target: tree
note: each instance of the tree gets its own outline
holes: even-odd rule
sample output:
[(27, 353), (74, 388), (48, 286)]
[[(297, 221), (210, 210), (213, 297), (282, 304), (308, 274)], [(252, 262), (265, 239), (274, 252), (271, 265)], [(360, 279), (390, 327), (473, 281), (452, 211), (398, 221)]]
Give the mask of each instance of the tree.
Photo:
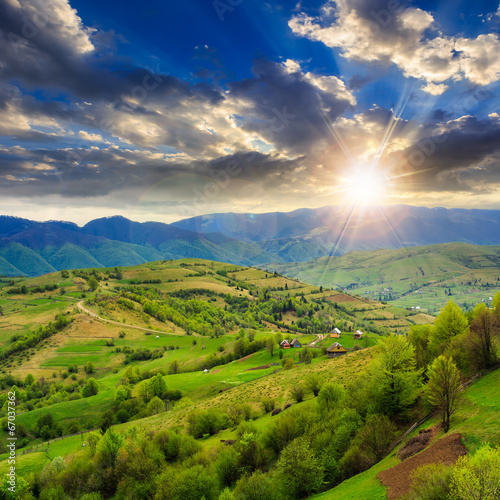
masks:
[(313, 393), (314, 397), (317, 397), (323, 385), (323, 381), (320, 375), (316, 373), (312, 373), (306, 377), (305, 380), (305, 384), (307, 389)]
[(93, 362), (89, 361), (88, 361), (85, 366), (85, 372), (89, 374), (90, 374), (94, 373), (95, 369), (95, 366)]
[(131, 390), (129, 386), (121, 385), (120, 385), (117, 390), (115, 396), (115, 400), (119, 403), (120, 403), (127, 400), (131, 398)]
[(451, 339), (466, 332), (468, 328), (468, 323), (466, 318), (459, 306), (450, 300), (442, 310), (438, 317), (436, 319), (429, 340), (429, 346), (432, 353), (435, 357), (443, 353), (446, 349)]
[(155, 396), (148, 404), (147, 407), (147, 411), (148, 415), (153, 415), (164, 412), (165, 410), (165, 404), (160, 398)]
[(292, 498), (303, 498), (317, 491), (323, 483), (324, 469), (312, 450), (306, 438), (301, 437), (294, 440), (283, 450), (277, 463), (277, 472), (282, 482), (283, 488), (291, 494)]
[(98, 385), (95, 379), (93, 378), (89, 378), (87, 382), (87, 383), (82, 390), (82, 396), (86, 398), (98, 394), (99, 390)]
[(426, 389), (426, 392), (429, 403), (438, 409), (441, 415), (445, 433), (449, 430), (451, 417), (457, 409), (462, 399), (462, 389), (460, 377), (460, 373), (451, 359), (441, 355), (435, 359), (429, 369), (428, 374), (429, 378)]
[(387, 451), (394, 437), (396, 429), (394, 425), (386, 415), (371, 414), (367, 419), (358, 436), (361, 440), (363, 444), (362, 448), (370, 451), (376, 461), (378, 461), (382, 459)]
[(468, 341), (470, 357), (473, 365), (477, 370), (485, 369), (495, 364), (497, 357), (493, 339), (498, 335), (498, 323), (492, 310), (487, 309), (482, 302), (474, 311), (474, 317), (470, 326), (470, 333), (468, 337)]
[(35, 380), (34, 376), (30, 373), (28, 373), (25, 378), (24, 381), (24, 386), (25, 388), (31, 386), (35, 381)]
[(294, 400), (298, 403), (302, 402), (305, 396), (305, 391), (303, 386), (299, 384), (293, 385), (290, 390), (290, 394)]
[(156, 397), (161, 398), (163, 394), (167, 391), (167, 386), (165, 381), (162, 375), (158, 373), (157, 375), (148, 381), (150, 388), (150, 397)]
[(451, 497), (454, 500), (497, 500), (500, 496), (500, 448), (492, 448), (487, 445), (478, 449), (474, 455), (470, 456), (469, 455), (459, 458), (453, 469), (452, 475), (451, 488), (452, 492)]
[(275, 340), (271, 337), (272, 338), (268, 338), (266, 342), (266, 347), (268, 351), (272, 357), (274, 356), (274, 352), (276, 345)]
[(99, 284), (95, 277), (92, 276), (88, 281), (88, 284), (92, 291), (96, 291), (98, 289), (99, 285)]
[(318, 405), (321, 412), (325, 413), (333, 409), (341, 404), (345, 397), (345, 393), (344, 389), (341, 385), (331, 382), (326, 382), (322, 387), (318, 395)]
[(378, 412), (390, 416), (401, 414), (414, 402), (418, 395), (421, 385), (420, 379), (421, 373), (416, 367), (414, 348), (404, 336), (391, 335), (378, 342), (378, 356), (372, 364), (370, 372), (373, 382), (372, 386), (378, 407)]
[(417, 369), (426, 369), (431, 360), (431, 356), (429, 348), (429, 340), (431, 336), (431, 331), (433, 327), (430, 325), (413, 325), (410, 329), (408, 337), (415, 350), (416, 363)]
[(173, 360), (170, 364), (168, 370), (168, 374), (177, 374), (179, 370), (179, 364), (177, 360)]

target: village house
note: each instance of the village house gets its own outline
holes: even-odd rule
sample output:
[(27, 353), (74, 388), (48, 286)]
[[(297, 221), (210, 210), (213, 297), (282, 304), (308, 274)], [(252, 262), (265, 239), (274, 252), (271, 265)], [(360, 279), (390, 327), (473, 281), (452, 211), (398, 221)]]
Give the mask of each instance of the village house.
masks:
[(354, 333), (353, 338), (358, 340), (362, 339), (363, 335), (363, 333), (359, 330), (358, 330)]
[(330, 346), (327, 350), (328, 356), (330, 358), (332, 358), (347, 354), (347, 350), (340, 344), (336, 342)]
[(286, 338), (285, 340), (283, 340), (280, 344), (280, 348), (285, 349), (289, 349), (291, 347), (290, 344)]
[(291, 347), (295, 348), (299, 348), (302, 347), (300, 341), (299, 343), (298, 339), (293, 339), (290, 343)]
[(330, 336), (332, 338), (340, 338), (341, 334), (341, 332), (338, 328), (334, 328), (331, 333)]

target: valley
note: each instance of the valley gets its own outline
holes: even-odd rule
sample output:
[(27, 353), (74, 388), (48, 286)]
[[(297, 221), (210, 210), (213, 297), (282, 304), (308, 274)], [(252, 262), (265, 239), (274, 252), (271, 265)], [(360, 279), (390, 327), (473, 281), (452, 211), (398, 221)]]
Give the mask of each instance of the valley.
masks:
[(325, 257), (304, 263), (284, 264), (269, 264), (264, 267), (317, 286), (333, 287), (364, 298), (369, 298), (412, 310), (436, 315), (449, 299), (453, 300), (465, 310), (472, 310), (478, 302), (490, 303), (495, 293), (500, 290), (500, 247), (472, 245), (463, 243), (448, 243), (445, 244), (406, 248), (397, 250), (378, 250), (362, 252), (352, 252), (336, 257)]

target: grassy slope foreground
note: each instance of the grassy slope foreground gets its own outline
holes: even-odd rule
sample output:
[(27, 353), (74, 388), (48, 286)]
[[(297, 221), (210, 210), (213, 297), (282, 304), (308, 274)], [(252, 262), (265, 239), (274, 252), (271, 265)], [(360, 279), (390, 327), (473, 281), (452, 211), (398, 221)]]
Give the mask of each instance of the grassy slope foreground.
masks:
[[(465, 390), (465, 400), (463, 406), (458, 410), (449, 433), (459, 433), (463, 436), (466, 447), (469, 452), (474, 453), (480, 445), (488, 443), (494, 446), (500, 445), (500, 421), (498, 417), (500, 410), (500, 371), (498, 368)], [(404, 442), (387, 457), (370, 469), (346, 481), (334, 489), (312, 497), (316, 500), (332, 500), (336, 499), (349, 500), (384, 500), (388, 497), (386, 490), (381, 484), (377, 476), (380, 472), (388, 469), (401, 462), (397, 455), (398, 450), (404, 446), (408, 440), (414, 437), (423, 429), (428, 429), (439, 423), (439, 419), (433, 418), (412, 432)], [(434, 437), (433, 444), (446, 435), (442, 431)]]
[(431, 314), (436, 314), (443, 305), (451, 298), (465, 309), (473, 308), (477, 302), (488, 301), (500, 288), (500, 247), (471, 245), (463, 243), (449, 243), (445, 244), (405, 248), (398, 250), (384, 250), (351, 252), (339, 257), (324, 257), (303, 263), (283, 264), (274, 264), (267, 266), (271, 269), (313, 285), (347, 289), (352, 293), (382, 301), (386, 301), (400, 307), (414, 307)]
[[(255, 269), (192, 259), (154, 263), (119, 270), (98, 270), (100, 288), (95, 292), (88, 292), (87, 271), (70, 272), (65, 278), (60, 272), (30, 279), (3, 279), (0, 297), (0, 349), (9, 353), (23, 339), (31, 338), (40, 326), (45, 327), (58, 315), (69, 318), (69, 324), (33, 345), (11, 353), (0, 361), (0, 377), (5, 377), (4, 391), (16, 381), (22, 383), (28, 373), (45, 382), (45, 388), (36, 387), (39, 394), (22, 395), (33, 403), (23, 406), (17, 421), (26, 426), (28, 434), (24, 441), (31, 444), (38, 442), (32, 432), (39, 417), (48, 413), (64, 428), (76, 420), (81, 427), (97, 425), (101, 415), (113, 406), (115, 387), (127, 366), (138, 366), (142, 371), (167, 369), (175, 359), (182, 374), (170, 376), (168, 385), (195, 399), (200, 395), (211, 396), (219, 391), (271, 373), (276, 367), (244, 371), (248, 368), (264, 366), (279, 361), (276, 350), (272, 356), (265, 348), (242, 363), (234, 362), (218, 367), (219, 373), (210, 375), (211, 388), (204, 387), (206, 379), (200, 369), (201, 363), (208, 359), (207, 366), (218, 366), (221, 356), (233, 350), (241, 328), (253, 328), (256, 340), (275, 333), (290, 340), (298, 335), (303, 343), (316, 339), (316, 334), (329, 332), (333, 326), (353, 331), (360, 328), (367, 333), (362, 341), (354, 340), (352, 334), (345, 333), (339, 341), (348, 349), (366, 347), (374, 344), (377, 332), (388, 331), (394, 325), (404, 331), (414, 324), (429, 322), (432, 318), (333, 291), (320, 291), (315, 287)], [(176, 296), (173, 308), (184, 309), (178, 317), (169, 319), (145, 313), (140, 293), (153, 297), (152, 302), (159, 303), (167, 297)], [(78, 399), (77, 395), (90, 377), (97, 378), (100, 393), (90, 398)], [(79, 302), (94, 313), (116, 323), (105, 323), (77, 308)], [(198, 314), (185, 308), (198, 307), (202, 302), (208, 310)], [(84, 368), (90, 361), (93, 365), (92, 373), (85, 373)], [(328, 346), (334, 341), (324, 340), (319, 346)], [(141, 361), (140, 350), (147, 351)], [(51, 393), (45, 393), (52, 383)], [(298, 349), (292, 354), (297, 359)]]
[[(88, 439), (88, 429), (112, 427), (122, 433), (139, 428), (153, 431), (189, 429), (191, 416), (197, 412), (215, 411), (226, 419), (217, 435), (202, 438), (199, 443), (209, 453), (219, 447), (221, 439), (238, 440), (236, 429), (243, 412), (250, 412), (257, 433), (263, 436), (277, 418), (262, 410), (262, 397), (270, 399), (275, 407), (283, 408), (297, 400), (291, 389), (314, 377), (322, 383), (332, 380), (344, 388), (372, 362), (372, 349), (365, 349), (376, 344), (381, 334), (396, 330), (406, 332), (412, 325), (430, 323), (434, 318), (343, 293), (304, 284), (296, 280), (256, 269), (194, 259), (143, 264), (132, 268), (64, 271), (33, 278), (3, 278), (0, 299), (0, 346), (2, 350), (0, 372), (3, 394), (14, 389), (18, 398), (18, 473), (28, 479), (55, 458), (76, 453)], [(304, 345), (329, 332), (334, 325), (344, 331), (339, 341), (350, 351), (347, 357), (328, 359), (324, 349), (335, 340), (328, 338), (313, 348), (277, 349), (280, 338), (297, 338)], [(315, 397), (307, 391), (299, 408), (316, 408)], [(357, 417), (348, 413), (347, 437), (355, 432)], [(154, 389), (152, 382), (165, 385), (154, 399), (143, 392)], [(361, 328), (365, 334), (362, 340), (354, 340), (352, 332)], [(6, 470), (7, 464), (4, 454), (0, 469)], [(124, 389), (126, 393), (120, 401), (119, 390)], [(5, 443), (5, 420), (2, 439)]]

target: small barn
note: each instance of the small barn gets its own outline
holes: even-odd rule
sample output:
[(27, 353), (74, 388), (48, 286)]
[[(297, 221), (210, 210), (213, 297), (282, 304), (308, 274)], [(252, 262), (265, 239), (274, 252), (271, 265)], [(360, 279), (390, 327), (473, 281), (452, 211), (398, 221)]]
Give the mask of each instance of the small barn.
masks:
[(354, 333), (353, 338), (357, 340), (358, 340), (362, 339), (363, 335), (363, 334), (364, 333), (359, 330), (358, 330)]
[(341, 334), (341, 332), (338, 328), (334, 328), (331, 333), (330, 336), (332, 338), (340, 338)]
[(336, 342), (330, 346), (327, 350), (328, 356), (330, 358), (332, 358), (347, 354), (347, 351), (340, 343)]
[(280, 344), (280, 348), (285, 349), (287, 349), (291, 347), (290, 344), (286, 338), (285, 340), (283, 340)]
[(290, 343), (291, 347), (295, 348), (299, 348), (303, 346), (301, 344), (299, 340), (297, 339), (293, 339)]

